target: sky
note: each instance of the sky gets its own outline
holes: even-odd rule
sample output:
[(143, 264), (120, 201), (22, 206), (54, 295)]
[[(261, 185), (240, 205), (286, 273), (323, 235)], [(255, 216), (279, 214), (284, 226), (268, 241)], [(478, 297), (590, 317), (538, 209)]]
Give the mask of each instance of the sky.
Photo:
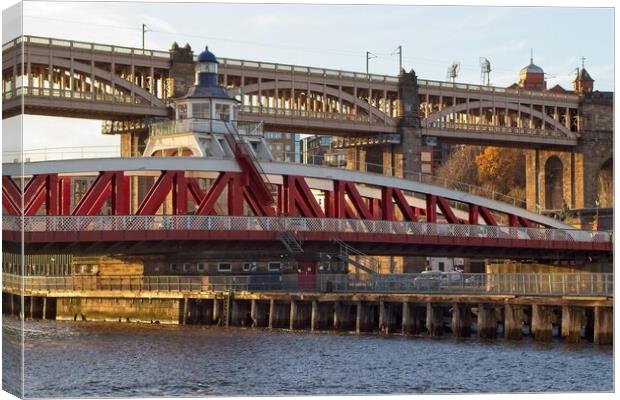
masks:
[[(146, 48), (165, 50), (175, 41), (183, 46), (187, 41), (197, 53), (207, 44), (217, 56), (357, 71), (366, 71), (366, 50), (376, 55), (369, 63), (370, 73), (397, 75), (399, 58), (393, 54), (398, 45), (402, 46), (404, 69), (414, 69), (421, 79), (446, 80), (447, 67), (455, 61), (460, 63), (459, 82), (480, 83), (480, 56), (491, 60), (491, 84), (498, 86), (507, 86), (517, 81), (519, 70), (529, 63), (532, 50), (534, 62), (546, 71), (548, 87), (558, 84), (570, 90), (575, 70), (585, 56), (585, 64), (598, 90), (614, 90), (614, 17), (612, 8), (437, 6), (396, 5), (256, 4), (232, 4), (57, 2), (26, 1), (24, 5), (24, 34), (47, 36), (141, 48), (141, 26), (143, 22), (151, 29), (146, 34)], [(35, 148), (92, 145), (118, 145), (118, 137), (105, 137), (100, 134), (100, 122), (57, 118), (26, 116), (24, 120), (24, 149)], [(12, 130), (19, 124), (5, 119), (2, 128)], [(42, 138), (41, 131), (49, 132)]]

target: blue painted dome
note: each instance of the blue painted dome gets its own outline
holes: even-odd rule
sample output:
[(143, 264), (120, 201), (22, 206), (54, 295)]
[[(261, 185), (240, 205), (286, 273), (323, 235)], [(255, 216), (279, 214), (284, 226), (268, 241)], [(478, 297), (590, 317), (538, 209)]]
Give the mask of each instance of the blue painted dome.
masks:
[(208, 47), (205, 47), (205, 50), (198, 55), (198, 57), (197, 61), (200, 62), (213, 62), (218, 63), (216, 57), (213, 53), (208, 50)]

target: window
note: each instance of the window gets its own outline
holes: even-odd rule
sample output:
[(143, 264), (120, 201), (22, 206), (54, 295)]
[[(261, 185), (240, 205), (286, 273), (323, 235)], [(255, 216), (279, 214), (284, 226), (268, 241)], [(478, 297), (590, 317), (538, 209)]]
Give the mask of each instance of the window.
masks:
[(225, 121), (230, 121), (230, 106), (227, 104), (217, 104), (216, 102), (215, 107), (215, 113), (214, 117), (217, 121), (217, 119)]
[(180, 119), (187, 119), (187, 104), (178, 104), (177, 107), (177, 118)]
[(192, 114), (193, 118), (198, 118), (209, 119), (210, 117), (209, 107), (209, 103), (195, 103), (197, 104), (192, 104)]
[(291, 151), (291, 146), (287, 144), (286, 146), (285, 144), (285, 149), (287, 152)]
[(243, 271), (246, 272), (250, 271), (251, 269), (251, 263), (244, 263), (243, 266)]
[(191, 270), (191, 264), (189, 263), (185, 263), (183, 267), (183, 272), (190, 272)]
[(444, 271), (444, 267), (445, 268), (444, 262), (439, 262), (438, 264), (438, 268), (440, 271)]
[(197, 271), (200, 272), (204, 272), (205, 268), (203, 263), (198, 263), (197, 266)]
[(177, 272), (178, 270), (178, 265), (176, 264), (170, 264), (170, 271), (173, 272)]
[(270, 262), (268, 265), (268, 271), (271, 272), (279, 272), (281, 268), (281, 264), (278, 262)]
[(290, 139), (290, 133), (286, 133), (285, 136), (286, 139)]
[(230, 263), (219, 263), (218, 266), (218, 272), (230, 272), (232, 271), (232, 267)]

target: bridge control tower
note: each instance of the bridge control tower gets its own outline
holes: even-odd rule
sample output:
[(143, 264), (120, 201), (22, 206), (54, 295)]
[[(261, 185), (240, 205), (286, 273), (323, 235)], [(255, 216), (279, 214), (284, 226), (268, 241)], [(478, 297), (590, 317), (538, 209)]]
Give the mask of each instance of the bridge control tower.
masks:
[(175, 119), (151, 124), (149, 128), (149, 135), (143, 155), (147, 157), (156, 156), (188, 156), (226, 158), (234, 158), (236, 145), (225, 137), (233, 134), (246, 144), (256, 158), (264, 160), (271, 160), (271, 154), (262, 134), (262, 124), (247, 124), (240, 127), (237, 123), (237, 113), (238, 101), (230, 96), (225, 88), (218, 84), (218, 62), (214, 54), (206, 48), (198, 57), (195, 66), (195, 78), (194, 83), (185, 94), (172, 99)]

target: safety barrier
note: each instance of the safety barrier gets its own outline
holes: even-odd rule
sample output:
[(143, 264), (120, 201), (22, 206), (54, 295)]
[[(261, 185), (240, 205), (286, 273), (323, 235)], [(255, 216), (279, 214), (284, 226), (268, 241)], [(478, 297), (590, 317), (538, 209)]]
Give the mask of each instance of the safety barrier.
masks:
[(446, 273), (435, 272), (431, 273), (399, 274), (317, 274), (313, 281), (306, 279), (300, 280), (296, 274), (267, 274), (236, 276), (108, 276), (86, 275), (52, 276), (23, 276), (3, 273), (3, 291), (22, 291), (27, 294), (92, 291), (112, 291), (184, 293), (200, 293), (218, 291), (254, 292), (267, 291), (293, 292), (388, 293), (412, 294), (419, 293), (444, 294), (564, 296), (613, 296), (613, 273), (470, 273), (450, 272)]
[(417, 222), (323, 218), (284, 217), (230, 216), (174, 215), (137, 216), (28, 216), (24, 217), (3, 215), (3, 231), (19, 231), (23, 228), (24, 232), (76, 232), (101, 231), (159, 231), (190, 230), (209, 231), (320, 232), (326, 232), (429, 236), (465, 238), (516, 239), (521, 240), (587, 242), (611, 242), (612, 237), (610, 232), (500, 226)]

